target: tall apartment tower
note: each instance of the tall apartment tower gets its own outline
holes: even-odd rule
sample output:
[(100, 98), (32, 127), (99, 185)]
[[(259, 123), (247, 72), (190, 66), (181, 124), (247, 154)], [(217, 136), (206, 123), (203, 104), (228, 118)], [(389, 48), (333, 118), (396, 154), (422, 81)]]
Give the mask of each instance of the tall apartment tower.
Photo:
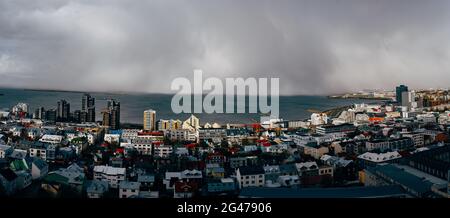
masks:
[(115, 130), (120, 129), (120, 102), (117, 101), (113, 99), (109, 99), (107, 103), (107, 108), (102, 112), (103, 116), (103, 125), (105, 126), (109, 126), (111, 130), (112, 129)]
[(66, 100), (62, 99), (63, 100), (58, 101), (57, 106), (57, 121), (62, 121), (64, 122), (69, 120), (70, 116), (70, 105)]
[(404, 85), (399, 85), (401, 86), (396, 87), (396, 102), (401, 105), (402, 103), (402, 93), (404, 92), (408, 92), (408, 87)]
[(80, 120), (83, 122), (95, 122), (96, 120), (95, 102), (95, 98), (91, 97), (91, 95), (86, 93), (86, 94), (83, 95), (82, 100), (82, 109), (80, 115)]
[(143, 126), (144, 130), (156, 131), (156, 111), (154, 110), (148, 109), (150, 110), (145, 110), (143, 114)]

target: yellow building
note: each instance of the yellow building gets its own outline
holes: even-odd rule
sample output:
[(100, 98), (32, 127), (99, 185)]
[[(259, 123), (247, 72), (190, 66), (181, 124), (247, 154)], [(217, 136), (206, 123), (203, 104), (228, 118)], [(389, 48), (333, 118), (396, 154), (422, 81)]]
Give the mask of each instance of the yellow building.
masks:
[(155, 131), (156, 129), (156, 111), (154, 110), (149, 109), (149, 110), (144, 111), (143, 122), (143, 128), (144, 130)]

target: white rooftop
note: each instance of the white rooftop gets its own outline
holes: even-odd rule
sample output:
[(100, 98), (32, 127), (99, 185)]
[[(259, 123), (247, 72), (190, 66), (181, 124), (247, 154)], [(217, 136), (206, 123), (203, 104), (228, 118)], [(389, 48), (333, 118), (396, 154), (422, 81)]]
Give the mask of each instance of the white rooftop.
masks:
[(396, 151), (392, 152), (380, 153), (375, 153), (367, 152), (358, 156), (358, 158), (366, 160), (373, 162), (383, 162), (395, 159), (401, 158), (402, 156)]
[(119, 168), (108, 166), (95, 166), (94, 168), (94, 172), (101, 173), (109, 175), (124, 175), (126, 170), (125, 168)]

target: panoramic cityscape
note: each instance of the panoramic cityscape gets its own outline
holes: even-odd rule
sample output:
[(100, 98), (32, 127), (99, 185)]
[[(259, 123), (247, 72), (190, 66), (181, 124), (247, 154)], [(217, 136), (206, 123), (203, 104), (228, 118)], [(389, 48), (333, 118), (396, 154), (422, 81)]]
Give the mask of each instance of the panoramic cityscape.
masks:
[[(74, 93), (79, 97), (77, 107), (65, 99), (54, 99), (53, 107), (31, 106), (26, 102), (20, 102), (0, 110), (0, 192), (3, 197), (34, 198), (191, 198), (228, 196), (246, 198), (450, 198), (449, 172), (450, 168), (450, 90), (439, 89), (415, 90), (405, 85), (400, 85), (391, 91), (366, 91), (330, 96), (324, 99), (358, 99), (369, 103), (357, 103), (328, 108), (321, 111), (310, 109), (308, 116), (296, 119), (268, 118), (261, 115), (260, 121), (227, 123), (222, 120), (204, 122), (194, 115), (186, 114), (184, 119), (158, 117), (159, 111), (150, 108), (140, 111), (141, 123), (131, 123), (121, 118), (121, 110), (134, 105), (124, 105), (116, 99), (105, 99), (106, 103), (99, 107), (96, 98), (87, 93)], [(0, 101), (9, 98), (8, 94), (1, 93)]]
[(117, 217), (152, 216), (224, 216), (249, 215), (283, 217), (358, 217), (370, 215), (376, 217), (397, 216), (441, 217), (434, 212), (447, 214), (450, 193), (450, 0), (132, 0), (0, 0), (0, 217), (31, 216)]

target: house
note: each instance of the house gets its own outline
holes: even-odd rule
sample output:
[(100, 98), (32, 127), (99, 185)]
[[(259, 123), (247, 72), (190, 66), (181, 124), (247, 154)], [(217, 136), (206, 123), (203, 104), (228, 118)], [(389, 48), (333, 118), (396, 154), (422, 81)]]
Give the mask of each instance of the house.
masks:
[(120, 182), (125, 180), (126, 172), (126, 168), (118, 168), (109, 166), (105, 166), (101, 165), (99, 166), (95, 166), (94, 169), (94, 179), (96, 180), (105, 181), (109, 183), (110, 187), (114, 188), (118, 188)]
[(222, 153), (218, 152), (212, 152), (214, 153), (209, 153), (206, 158), (206, 162), (212, 164), (218, 164), (222, 166), (225, 163), (226, 159), (226, 158)]
[(196, 181), (200, 182), (202, 180), (203, 176), (202, 177), (202, 172), (198, 170), (184, 170), (186, 171), (176, 172), (167, 172), (165, 173), (165, 177), (163, 181), (164, 186), (165, 184), (166, 189), (173, 189), (176, 182), (179, 181)]
[(141, 190), (146, 191), (150, 190), (151, 187), (153, 187), (155, 180), (155, 176), (150, 174), (139, 174), (137, 180), (137, 182), (139, 182), (141, 186), (140, 187)]
[(27, 151), (25, 150), (18, 149), (14, 149), (10, 155), (9, 154), (9, 158), (13, 160), (18, 159), (24, 159), (27, 155)]
[(31, 172), (32, 178), (33, 180), (40, 179), (44, 177), (48, 174), (48, 164), (44, 161), (38, 158), (35, 158), (33, 162), (32, 161)]
[(17, 179), (17, 190), (21, 190), (26, 188), (31, 185), (32, 181), (32, 177), (30, 173), (26, 171), (17, 171), (16, 174), (18, 178)]
[(215, 164), (208, 164), (207, 163), (205, 171), (207, 177), (219, 178), (223, 178), (225, 175), (225, 169), (218, 164), (217, 163)]
[(12, 169), (14, 171), (28, 171), (29, 169), (29, 165), (26, 159), (14, 159), (16, 160), (11, 160), (10, 165), (10, 169)]
[(189, 150), (187, 148), (183, 147), (179, 147), (175, 149), (175, 153), (177, 157), (179, 157), (188, 156), (189, 154)]
[(172, 130), (168, 130), (167, 134), (169, 138), (173, 141), (185, 141), (196, 142), (198, 137), (198, 135), (197, 131), (194, 131), (190, 129), (174, 129)]
[(295, 164), (284, 164), (280, 165), (276, 165), (266, 166), (264, 167), (265, 173), (266, 186), (269, 187), (273, 187), (290, 186), (294, 185), (299, 184), (299, 179), (297, 170)]
[(231, 157), (229, 160), (230, 167), (234, 169), (239, 167), (256, 165), (258, 160), (258, 157), (256, 156), (248, 156), (244, 157)]
[(265, 172), (263, 167), (261, 166), (253, 166), (249, 167), (239, 167), (236, 171), (236, 177), (240, 188), (245, 187), (260, 187), (264, 186), (265, 182)]
[(414, 147), (413, 138), (403, 137), (402, 138), (394, 139), (388, 138), (371, 140), (366, 142), (366, 147), (367, 151), (378, 150), (382, 152), (390, 150), (396, 151), (397, 150), (402, 150)]
[(281, 187), (291, 187), (295, 186), (300, 185), (300, 179), (298, 175), (294, 175), (292, 176), (288, 175), (278, 176), (278, 185), (279, 183)]
[(335, 180), (342, 181), (352, 181), (357, 179), (357, 168), (355, 162), (352, 160), (346, 160), (343, 158), (336, 157), (336, 156), (325, 155), (320, 158), (323, 163), (333, 167), (333, 176)]
[(173, 147), (170, 145), (159, 144), (155, 144), (154, 147), (154, 155), (160, 157), (164, 158), (167, 157), (172, 154), (173, 150)]
[(14, 149), (11, 146), (0, 144), (0, 158), (4, 158), (3, 159), (7, 157), (12, 153)]
[(206, 188), (208, 193), (211, 194), (230, 193), (236, 192), (237, 188), (235, 181), (231, 178), (222, 178), (220, 179), (212, 179), (207, 181), (207, 186)]
[(47, 134), (43, 135), (41, 139), (39, 139), (40, 142), (54, 144), (58, 144), (62, 142), (63, 138), (63, 136), (59, 135), (54, 135)]
[(110, 143), (110, 144), (115, 143), (119, 143), (120, 141), (120, 134), (105, 134), (104, 137), (104, 141)]
[(394, 164), (385, 164), (374, 167), (370, 167), (364, 170), (364, 182), (365, 186), (376, 186), (397, 185), (401, 186), (407, 192), (411, 195), (417, 197), (428, 197), (432, 195), (432, 191), (433, 183), (426, 179), (426, 175), (424, 178), (424, 173), (422, 173), (418, 176)]
[(54, 196), (60, 196), (65, 190), (69, 193), (77, 195), (77, 196), (82, 194), (82, 189), (84, 184), (85, 178), (84, 169), (80, 167), (75, 163), (66, 168), (61, 168), (55, 171), (50, 172), (42, 179), (41, 188), (50, 194)]
[(295, 165), (300, 176), (313, 176), (318, 175), (318, 168), (319, 168), (316, 162), (313, 161), (311, 162), (296, 163)]
[(135, 197), (139, 196), (140, 189), (140, 185), (142, 185), (138, 182), (122, 181), (120, 181), (119, 186), (119, 198), (129, 198), (135, 196)]
[(281, 164), (283, 165), (279, 165), (279, 172), (281, 176), (297, 176), (298, 174), (298, 172), (295, 164)]
[(296, 163), (296, 167), (299, 173), (300, 178), (300, 182), (303, 187), (308, 186), (330, 185), (332, 181), (333, 177), (333, 168), (330, 166), (325, 165), (321, 166), (320, 166), (315, 162), (304, 162), (302, 163)]
[(92, 180), (91, 181), (87, 181), (86, 189), (86, 193), (88, 198), (102, 198), (107, 191), (108, 193), (109, 187), (109, 186), (108, 182), (104, 181)]
[(314, 157), (316, 159), (318, 159), (323, 155), (329, 152), (329, 148), (327, 146), (323, 146), (320, 144), (316, 142), (309, 142), (302, 146), (301, 144), (300, 148), (306, 156), (307, 155)]
[(395, 151), (392, 152), (378, 153), (367, 152), (358, 156), (358, 159), (359, 167), (363, 169), (367, 167), (371, 167), (384, 163), (397, 163), (402, 157), (399, 152)]
[(151, 155), (152, 151), (153, 143), (156, 142), (152, 139), (142, 138), (135, 138), (131, 139), (131, 145), (142, 155)]
[(27, 130), (27, 134), (28, 138), (32, 139), (33, 140), (39, 138), (41, 134), (41, 132), (39, 128), (31, 128)]
[(268, 166), (264, 166), (263, 168), (265, 172), (265, 181), (266, 185), (271, 186), (279, 186), (279, 184), (277, 184), (278, 179), (280, 175), (280, 166), (278, 165), (266, 165)]
[(198, 139), (201, 141), (212, 141), (218, 143), (219, 143), (223, 140), (226, 139), (226, 129), (224, 128), (199, 128), (198, 131)]
[(56, 157), (56, 149), (55, 145), (47, 143), (39, 142), (33, 142), (30, 147), (29, 149), (29, 153), (30, 157), (35, 157), (40, 158), (45, 161), (47, 161), (54, 160)]
[(123, 158), (118, 157), (114, 157), (110, 159), (110, 163), (112, 167), (121, 168), (123, 167)]
[(199, 182), (194, 180), (190, 180), (192, 181), (179, 181), (175, 182), (174, 187), (174, 198), (192, 198), (197, 191), (199, 190)]
[(7, 196), (14, 194), (17, 189), (18, 177), (16, 173), (12, 170), (8, 168), (4, 169), (0, 169), (0, 185), (4, 191)]

